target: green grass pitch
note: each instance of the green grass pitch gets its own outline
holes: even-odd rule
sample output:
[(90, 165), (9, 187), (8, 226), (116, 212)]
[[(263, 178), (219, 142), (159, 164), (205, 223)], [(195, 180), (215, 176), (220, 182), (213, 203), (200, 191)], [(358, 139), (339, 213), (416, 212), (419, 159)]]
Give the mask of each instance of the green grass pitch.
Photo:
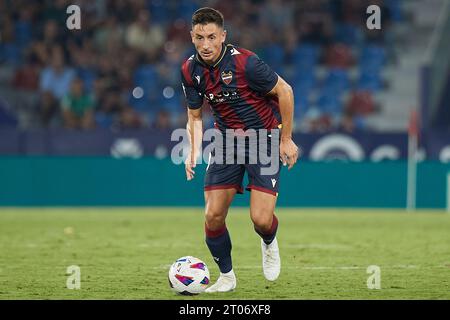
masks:
[[(277, 213), (280, 223), (278, 237), (281, 252), (282, 272), (276, 283), (264, 279), (261, 266), (260, 239), (254, 231), (247, 209), (233, 207), (228, 214), (227, 223), (233, 242), (233, 262), (238, 281), (236, 291), (224, 294), (202, 294), (192, 297), (179, 296), (170, 290), (167, 279), (168, 266), (180, 256), (191, 255), (204, 260), (210, 268), (212, 283), (217, 279), (218, 270), (204, 242), (203, 208), (69, 208), (33, 209), (0, 208), (0, 299), (231, 299), (450, 299), (450, 215), (442, 211), (420, 211), (413, 213), (391, 210), (278, 209)], [(81, 273), (81, 288), (76, 291), (66, 288), (67, 268), (72, 265), (80, 266)], [(367, 289), (367, 268), (370, 264), (380, 266), (381, 289)]]

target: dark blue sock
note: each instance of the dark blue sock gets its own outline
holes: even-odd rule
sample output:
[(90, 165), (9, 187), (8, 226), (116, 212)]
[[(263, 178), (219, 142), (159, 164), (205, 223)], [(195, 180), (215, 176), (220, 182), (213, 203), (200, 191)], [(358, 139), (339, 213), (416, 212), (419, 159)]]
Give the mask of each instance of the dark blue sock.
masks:
[(231, 271), (232, 267), (231, 250), (232, 248), (231, 241), (226, 225), (219, 229), (214, 231), (209, 230), (205, 223), (206, 243), (212, 255), (214, 260), (217, 264), (221, 272), (224, 273)]

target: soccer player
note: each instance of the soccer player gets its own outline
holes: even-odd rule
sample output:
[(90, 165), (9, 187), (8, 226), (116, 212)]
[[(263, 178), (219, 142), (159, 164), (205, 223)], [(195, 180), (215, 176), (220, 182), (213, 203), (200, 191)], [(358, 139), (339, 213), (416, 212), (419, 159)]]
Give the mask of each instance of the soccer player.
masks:
[[(184, 62), (181, 69), (182, 84), (188, 107), (188, 118), (187, 129), (190, 142), (190, 151), (185, 163), (187, 180), (194, 179), (196, 160), (200, 153), (202, 137), (202, 107), (204, 98), (208, 101), (214, 116), (216, 129), (224, 135), (233, 128), (238, 136), (254, 130), (260, 140), (260, 132), (267, 132), (266, 136), (268, 145), (276, 144), (276, 171), (269, 174), (262, 174), (261, 168), (268, 167), (259, 161), (255, 164), (248, 163), (210, 162), (206, 172), (204, 189), (205, 203), (205, 223), (206, 243), (220, 270), (220, 275), (216, 283), (206, 289), (206, 292), (226, 292), (236, 289), (236, 278), (232, 265), (231, 251), (232, 247), (230, 237), (225, 221), (229, 208), (236, 193), (243, 193), (242, 182), (245, 171), (249, 179), (247, 190), (251, 191), (250, 204), (250, 214), (255, 230), (261, 237), (263, 272), (267, 280), (274, 281), (279, 277), (281, 263), (276, 235), (278, 224), (278, 220), (274, 213), (278, 193), (280, 162), (291, 169), (298, 159), (298, 148), (292, 140), (293, 92), (290, 86), (254, 53), (246, 49), (224, 44), (226, 37), (223, 15), (217, 10), (207, 7), (197, 10), (193, 15), (191, 37), (197, 53)], [(227, 157), (231, 150), (227, 150), (222, 154), (214, 154), (217, 160), (221, 157)], [(279, 136), (275, 141), (271, 141), (272, 137)], [(249, 148), (249, 144), (245, 143), (245, 148)], [(249, 157), (248, 150), (244, 150)]]

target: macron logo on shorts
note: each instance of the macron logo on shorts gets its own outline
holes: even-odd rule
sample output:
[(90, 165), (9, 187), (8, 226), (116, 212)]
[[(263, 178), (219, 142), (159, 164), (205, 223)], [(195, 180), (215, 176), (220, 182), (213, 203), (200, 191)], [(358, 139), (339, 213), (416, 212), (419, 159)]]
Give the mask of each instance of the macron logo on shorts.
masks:
[(273, 187), (275, 187), (276, 181), (277, 183), (276, 179), (271, 179)]

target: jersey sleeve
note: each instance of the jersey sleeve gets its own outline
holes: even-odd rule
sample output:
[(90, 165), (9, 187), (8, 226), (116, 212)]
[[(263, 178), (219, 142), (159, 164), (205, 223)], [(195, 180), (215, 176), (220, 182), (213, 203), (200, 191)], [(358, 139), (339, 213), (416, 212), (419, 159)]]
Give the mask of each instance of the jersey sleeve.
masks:
[(193, 82), (188, 80), (185, 76), (183, 72), (183, 70), (181, 70), (182, 87), (187, 104), (189, 109), (199, 109), (203, 104), (203, 97), (201, 93), (197, 91), (198, 90), (194, 87)]
[(275, 86), (278, 80), (278, 75), (263, 61), (256, 55), (249, 56), (246, 64), (245, 71), (247, 80), (250, 88), (255, 91), (266, 94), (272, 90)]

